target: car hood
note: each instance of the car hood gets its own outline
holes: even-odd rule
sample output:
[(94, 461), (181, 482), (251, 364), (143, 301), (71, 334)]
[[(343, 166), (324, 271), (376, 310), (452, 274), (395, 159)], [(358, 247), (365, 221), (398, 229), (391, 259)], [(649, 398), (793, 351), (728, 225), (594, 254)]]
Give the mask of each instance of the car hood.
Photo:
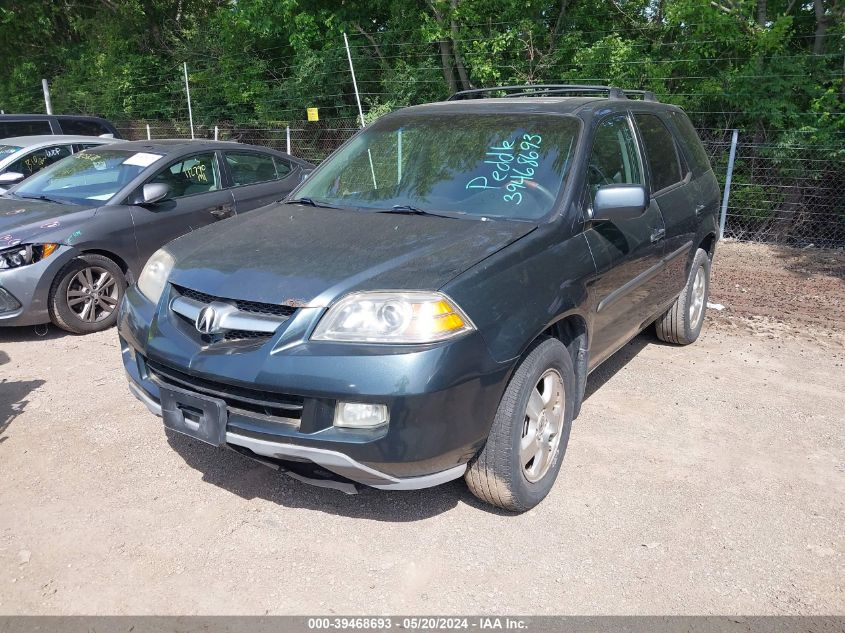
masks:
[(33, 241), (44, 242), (71, 243), (72, 237), (79, 225), (94, 215), (97, 209), (76, 205), (62, 204), (38, 200), (5, 198), (0, 197), (0, 247)]
[(483, 221), (307, 207), (299, 205), (275, 204), (186, 235), (168, 246), (176, 261), (170, 279), (172, 283), (220, 297), (304, 307), (323, 307), (339, 296), (351, 291), (386, 289), (437, 289), (465, 270), (533, 230), (536, 225), (514, 221)]

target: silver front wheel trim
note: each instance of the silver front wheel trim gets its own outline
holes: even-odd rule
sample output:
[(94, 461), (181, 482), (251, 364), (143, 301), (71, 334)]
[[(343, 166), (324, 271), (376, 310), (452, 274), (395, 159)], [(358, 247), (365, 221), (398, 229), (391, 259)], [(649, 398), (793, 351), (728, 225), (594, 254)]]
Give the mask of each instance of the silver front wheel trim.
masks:
[(529, 482), (535, 483), (544, 477), (554, 462), (559, 444), (564, 423), (565, 403), (565, 395), (563, 381), (559, 371), (549, 368), (539, 379), (532, 390), (527, 403), (519, 449), (519, 458), (523, 474)]
[(82, 321), (88, 323), (96, 323), (108, 318), (117, 306), (119, 295), (119, 286), (116, 279), (112, 273), (104, 268), (96, 266), (89, 266), (76, 273), (68, 284), (66, 295), (67, 307)]

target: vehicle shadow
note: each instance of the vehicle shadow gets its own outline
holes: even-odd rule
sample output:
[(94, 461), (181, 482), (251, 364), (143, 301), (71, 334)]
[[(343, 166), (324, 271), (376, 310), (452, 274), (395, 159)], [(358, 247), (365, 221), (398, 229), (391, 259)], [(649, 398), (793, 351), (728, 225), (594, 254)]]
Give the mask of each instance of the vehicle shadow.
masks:
[(348, 495), (338, 490), (315, 486), (301, 482), (228, 449), (216, 449), (180, 434), (166, 430), (168, 442), (190, 467), (202, 473), (203, 481), (246, 499), (260, 498), (280, 506), (311, 510), (353, 518), (360, 518), (388, 522), (414, 522), (430, 518), (453, 509), (460, 503), (497, 515), (510, 516), (509, 512), (485, 504), (471, 494), (461, 478), (434, 488), (412, 491), (384, 491), (362, 486), (358, 486), (358, 494)]
[(25, 342), (39, 340), (55, 340), (75, 335), (58, 328), (51, 324), (45, 324), (34, 326), (6, 326), (0, 327), (0, 343)]
[(665, 346), (671, 345), (658, 339), (652, 327), (648, 327), (605, 361), (589, 375), (585, 389), (584, 402), (594, 394), (641, 352), (644, 348), (650, 345)]
[[(13, 420), (21, 414), (28, 403), (27, 396), (33, 391), (45, 384), (45, 380), (11, 381), (0, 379), (0, 445), (7, 439), (5, 433)], [(8, 356), (0, 351), (0, 366), (8, 361)]]

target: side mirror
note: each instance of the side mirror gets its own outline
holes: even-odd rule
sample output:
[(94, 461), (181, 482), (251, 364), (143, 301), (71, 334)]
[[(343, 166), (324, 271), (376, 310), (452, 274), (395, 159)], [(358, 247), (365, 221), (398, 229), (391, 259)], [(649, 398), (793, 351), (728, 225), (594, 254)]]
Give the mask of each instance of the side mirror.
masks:
[(150, 183), (143, 185), (140, 204), (153, 204), (163, 200), (169, 195), (169, 186), (163, 183)]
[(17, 183), (24, 179), (24, 174), (17, 172), (6, 172), (0, 175), (0, 185), (9, 185)]
[(645, 188), (639, 185), (618, 184), (620, 185), (610, 185), (602, 187), (596, 192), (593, 205), (592, 221), (616, 221), (637, 218), (645, 212), (649, 204), (649, 197)]

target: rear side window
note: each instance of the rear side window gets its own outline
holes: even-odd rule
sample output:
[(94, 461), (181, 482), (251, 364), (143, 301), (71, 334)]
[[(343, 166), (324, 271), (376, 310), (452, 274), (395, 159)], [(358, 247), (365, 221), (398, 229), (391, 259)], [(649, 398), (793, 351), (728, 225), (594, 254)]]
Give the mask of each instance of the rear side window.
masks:
[(54, 146), (37, 150), (28, 154), (11, 164), (6, 171), (22, 173), (27, 177), (49, 165), (69, 156), (73, 153), (70, 146)]
[(271, 181), (280, 178), (273, 156), (254, 153), (246, 153), (226, 152), (225, 155), (234, 186), (240, 186)]
[(68, 134), (90, 136), (98, 136), (104, 134), (111, 134), (112, 132), (99, 122), (95, 121), (71, 119), (61, 119), (60, 123), (63, 133)]
[(6, 138), (19, 136), (40, 135), (44, 135), (53, 134), (48, 120), (23, 120), (21, 121), (0, 121), (0, 138)]
[(638, 113), (634, 116), (644, 144), (651, 176), (651, 187), (653, 193), (680, 182), (683, 178), (680, 161), (674, 139), (669, 131), (659, 117), (649, 114)]
[(693, 173), (696, 175), (709, 171), (711, 167), (707, 153), (702, 145), (697, 133), (689, 119), (683, 112), (673, 111), (671, 117), (682, 140), (686, 151), (687, 157), (692, 166)]

